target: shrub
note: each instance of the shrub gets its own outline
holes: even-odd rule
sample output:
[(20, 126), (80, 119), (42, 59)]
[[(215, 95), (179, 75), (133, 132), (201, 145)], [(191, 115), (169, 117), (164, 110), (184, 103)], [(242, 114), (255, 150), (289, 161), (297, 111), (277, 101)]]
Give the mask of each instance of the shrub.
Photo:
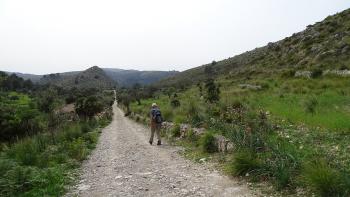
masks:
[(180, 132), (180, 125), (179, 124), (175, 124), (175, 125), (171, 130), (171, 136), (174, 137), (180, 137), (181, 133)]
[(220, 100), (220, 89), (218, 85), (216, 85), (213, 79), (209, 78), (209, 80), (208, 78), (205, 84), (206, 92), (207, 90), (206, 101), (207, 101), (211, 103), (214, 103)]
[(90, 96), (86, 98), (79, 98), (76, 102), (76, 104), (75, 109), (78, 114), (83, 116), (84, 117), (92, 118), (90, 117), (92, 117), (103, 110), (103, 105), (96, 96)]
[(38, 152), (34, 143), (32, 139), (28, 138), (21, 141), (20, 141), (13, 146), (8, 153), (8, 154), (14, 158), (20, 163), (24, 165), (35, 165), (37, 160)]
[(82, 137), (82, 131), (80, 126), (78, 125), (72, 125), (65, 127), (61, 133), (59, 135), (60, 140), (64, 141), (64, 140), (68, 141), (72, 141), (80, 137), (81, 135)]
[(282, 161), (277, 162), (277, 167), (274, 172), (275, 182), (276, 185), (279, 190), (284, 188), (288, 186), (290, 183), (292, 175), (291, 172), (290, 167), (287, 163), (282, 160)]
[(212, 153), (217, 151), (217, 146), (215, 142), (215, 138), (213, 134), (209, 132), (205, 133), (201, 138), (200, 141), (200, 145), (203, 151), (208, 153)]
[(193, 142), (197, 142), (199, 138), (197, 135), (196, 136), (192, 129), (190, 131), (189, 129), (187, 136), (186, 135), (187, 140), (188, 140), (193, 143)]
[(316, 108), (318, 104), (318, 102), (316, 98), (314, 97), (309, 98), (308, 100), (306, 100), (304, 104), (305, 112), (313, 114), (316, 112)]
[(300, 151), (292, 144), (288, 142), (283, 138), (276, 136), (270, 136), (266, 143), (269, 148), (270, 152), (265, 160), (263, 167), (268, 173), (274, 177), (275, 184), (278, 189), (282, 189), (292, 184), (292, 177), (299, 173), (301, 157), (300, 156)]
[(88, 123), (84, 122), (83, 124), (82, 122), (81, 129), (82, 133), (87, 133), (92, 131), (92, 129)]
[(65, 98), (65, 100), (66, 104), (70, 104), (75, 102), (76, 100), (76, 99), (73, 95), (69, 95), (69, 96)]
[(13, 161), (9, 159), (3, 158), (1, 156), (0, 161), (0, 174), (3, 175), (8, 171), (15, 166), (16, 166), (16, 163)]
[(98, 140), (98, 133), (96, 132), (88, 132), (90, 133), (86, 133), (83, 137), (84, 141), (88, 142), (87, 143), (87, 147), (90, 149), (94, 148)]
[(250, 150), (242, 150), (234, 154), (233, 162), (231, 163), (230, 170), (232, 174), (237, 176), (241, 175), (245, 175), (248, 173), (253, 173), (260, 169), (261, 167), (261, 163), (260, 161), (254, 153)]
[(171, 106), (175, 108), (180, 106), (180, 101), (177, 99), (175, 98), (171, 100)]
[(69, 155), (73, 158), (79, 161), (81, 161), (85, 159), (88, 153), (88, 149), (87, 149), (85, 141), (81, 138), (78, 138), (69, 145)]
[(349, 70), (349, 67), (346, 65), (341, 65), (339, 69), (342, 70)]
[(313, 188), (315, 192), (316, 192), (321, 196), (327, 197), (332, 196), (345, 196), (346, 188), (343, 188), (340, 175), (333, 169), (324, 161), (319, 161), (309, 164), (307, 164), (304, 170), (304, 175), (306, 183)]
[(317, 68), (311, 71), (311, 78), (317, 78), (321, 76), (322, 76), (323, 72), (321, 69)]
[(30, 180), (33, 186), (32, 187), (29, 191), (25, 193), (25, 196), (61, 196), (64, 194), (63, 192), (65, 188), (65, 185), (68, 181), (63, 168), (58, 166), (54, 166), (56, 167), (48, 168), (44, 169), (40, 171), (34, 171), (34, 172)]
[(289, 69), (285, 71), (283, 71), (282, 76), (283, 77), (285, 77), (290, 78), (295, 76), (296, 70), (294, 69)]
[(25, 167), (16, 165), (4, 174), (0, 179), (1, 184), (0, 185), (1, 194), (5, 196), (19, 196), (32, 188), (33, 186), (31, 179), (35, 173), (32, 167)]
[(169, 108), (169, 107), (165, 107), (161, 109), (163, 118), (165, 121), (170, 121), (172, 120), (174, 115), (172, 109)]

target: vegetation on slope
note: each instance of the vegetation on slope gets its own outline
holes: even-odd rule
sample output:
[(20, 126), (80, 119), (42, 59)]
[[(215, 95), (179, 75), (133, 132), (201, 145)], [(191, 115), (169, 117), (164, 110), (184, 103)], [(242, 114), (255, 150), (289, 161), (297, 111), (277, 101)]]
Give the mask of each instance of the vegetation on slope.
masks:
[(342, 70), (349, 69), (350, 59), (349, 61), (350, 49), (350, 10), (348, 9), (338, 14), (328, 17), (323, 21), (307, 27), (306, 30), (302, 31), (275, 43), (269, 43), (268, 45), (218, 62), (214, 61), (209, 64), (187, 70), (161, 82), (159, 87), (174, 87), (183, 88), (206, 79), (205, 69), (210, 70), (212, 76), (224, 76), (229, 79), (233, 79), (240, 76), (257, 78), (265, 76), (276, 75), (289, 72), (293, 74), (298, 70), (313, 70), (317, 69), (328, 70)]
[[(101, 85), (108, 85), (111, 83), (110, 79), (113, 80), (112, 85), (113, 86), (117, 84), (120, 86), (131, 87), (135, 84), (147, 85), (172, 76), (178, 73), (178, 71), (150, 71), (128, 70), (119, 69), (111, 68), (104, 68), (100, 69), (96, 66), (84, 71), (77, 71), (61, 73), (50, 74), (46, 75), (40, 75), (26, 74), (15, 72), (17, 73), (5, 72), (9, 75), (15, 74), (15, 75), (26, 80), (30, 80), (34, 83), (49, 84), (53, 84), (63, 86), (75, 87), (79, 87), (83, 85), (86, 87), (98, 87)], [(97, 83), (99, 79), (101, 82)]]
[[(93, 89), (75, 89), (65, 90), (62, 88), (54, 86), (41, 86), (35, 85), (30, 88), (23, 84), (23, 79), (19, 78), (14, 75), (8, 76), (4, 73), (0, 73), (0, 172), (2, 175), (0, 178), (0, 196), (59, 196), (64, 194), (66, 185), (74, 181), (74, 171), (86, 157), (96, 144), (100, 128), (105, 126), (111, 120), (111, 105), (114, 99), (110, 92), (103, 92)], [(76, 110), (71, 109), (71, 112), (64, 112), (61, 108), (65, 106), (65, 102), (70, 103), (76, 106)], [(74, 111), (80, 112), (77, 115)]]
[[(330, 16), (324, 21), (308, 27), (306, 30), (283, 40), (229, 59), (189, 70), (156, 84), (157, 90), (153, 91), (151, 97), (138, 99), (135, 95), (142, 95), (145, 89), (138, 89), (135, 94), (135, 89), (121, 90), (126, 96), (120, 97), (121, 103), (128, 105), (130, 115), (139, 114), (138, 120), (147, 122), (150, 104), (154, 102), (158, 103), (166, 120), (176, 124), (187, 123), (197, 127), (205, 128), (207, 133), (199, 138), (192, 135), (185, 140), (192, 151), (212, 152), (212, 135), (219, 134), (229, 139), (234, 145), (233, 152), (225, 155), (220, 161), (227, 171), (234, 176), (246, 176), (252, 181), (271, 181), (277, 190), (294, 195), (301, 188), (308, 195), (313, 193), (319, 196), (350, 196), (350, 157), (349, 152), (350, 124), (350, 90), (349, 65), (350, 43), (346, 42), (350, 34), (350, 9), (334, 16)], [(178, 125), (172, 130), (173, 136), (178, 136)]]
[(164, 79), (172, 76), (179, 72), (175, 71), (145, 71), (131, 70), (127, 70), (108, 68), (103, 68), (103, 69), (110, 78), (117, 82), (120, 86), (131, 87), (135, 84), (146, 85), (148, 85), (156, 82), (162, 79)]
[(47, 84), (59, 86), (67, 89), (72, 88), (88, 88), (105, 89), (112, 88), (117, 84), (112, 79), (108, 77), (104, 71), (100, 68), (96, 66), (94, 66), (82, 72), (63, 73), (63, 74), (58, 73), (56, 74), (44, 75), (42, 79), (40, 81), (41, 84)]

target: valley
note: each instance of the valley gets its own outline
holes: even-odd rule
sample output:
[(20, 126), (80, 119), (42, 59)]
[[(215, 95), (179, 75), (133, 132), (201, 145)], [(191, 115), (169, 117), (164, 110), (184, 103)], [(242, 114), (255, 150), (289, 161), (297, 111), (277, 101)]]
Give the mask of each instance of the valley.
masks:
[[(26, 74), (14, 72), (0, 72), (0, 174), (0, 196), (320, 196), (350, 196), (350, 8), (311, 25), (307, 25), (306, 29), (283, 39), (229, 58), (211, 61), (206, 64), (183, 71), (143, 71), (93, 66), (85, 70), (41, 75)], [(159, 146), (149, 144), (150, 109), (154, 103), (159, 106), (162, 118), (161, 133), (164, 143)]]

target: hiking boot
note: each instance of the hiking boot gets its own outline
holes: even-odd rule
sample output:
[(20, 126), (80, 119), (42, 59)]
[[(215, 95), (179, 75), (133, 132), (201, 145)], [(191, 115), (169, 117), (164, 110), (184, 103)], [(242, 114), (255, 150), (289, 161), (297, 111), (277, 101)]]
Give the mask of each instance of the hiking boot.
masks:
[(159, 140), (158, 139), (157, 145), (161, 145), (161, 141)]
[(149, 141), (149, 142), (151, 146), (153, 142), (151, 141)]

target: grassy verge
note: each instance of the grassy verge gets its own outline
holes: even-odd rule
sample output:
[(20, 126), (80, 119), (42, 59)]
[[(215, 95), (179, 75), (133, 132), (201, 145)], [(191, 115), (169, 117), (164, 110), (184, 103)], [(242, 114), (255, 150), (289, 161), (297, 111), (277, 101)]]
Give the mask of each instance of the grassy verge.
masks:
[[(176, 143), (186, 147), (185, 155), (198, 161), (202, 158), (216, 158), (228, 174), (235, 176), (242, 176), (253, 182), (270, 182), (275, 189), (285, 194), (296, 195), (302, 190), (305, 195), (330, 196), (350, 196), (350, 164), (349, 127), (350, 111), (348, 78), (324, 77), (320, 79), (277, 79), (253, 80), (239, 79), (235, 80), (219, 79), (222, 91), (220, 102), (213, 104), (206, 103), (198, 86), (194, 86), (184, 91), (176, 92), (176, 98), (180, 104), (176, 106), (172, 105), (173, 96), (158, 94), (154, 98), (142, 100), (141, 104), (131, 103), (131, 111), (141, 115), (141, 119), (146, 120), (151, 103), (155, 102), (159, 104), (166, 121), (177, 123), (187, 123), (197, 127), (204, 127), (208, 131), (200, 139), (192, 140), (186, 139)], [(215, 152), (212, 146), (212, 134), (222, 134), (235, 144), (233, 152), (224, 155)], [(260, 90), (242, 88), (237, 85), (241, 83), (262, 86)], [(175, 138), (177, 132), (171, 131)]]
[(100, 129), (108, 124), (109, 120), (105, 119), (101, 120), (75, 123), (68, 123), (58, 130), (47, 133), (41, 133), (31, 137), (25, 138), (15, 143), (8, 147), (3, 145), (0, 155), (0, 172), (2, 176), (0, 178), (0, 196), (60, 196), (64, 194), (66, 185), (71, 183), (74, 179), (74, 169), (78, 168), (82, 160), (84, 160), (97, 143)]

